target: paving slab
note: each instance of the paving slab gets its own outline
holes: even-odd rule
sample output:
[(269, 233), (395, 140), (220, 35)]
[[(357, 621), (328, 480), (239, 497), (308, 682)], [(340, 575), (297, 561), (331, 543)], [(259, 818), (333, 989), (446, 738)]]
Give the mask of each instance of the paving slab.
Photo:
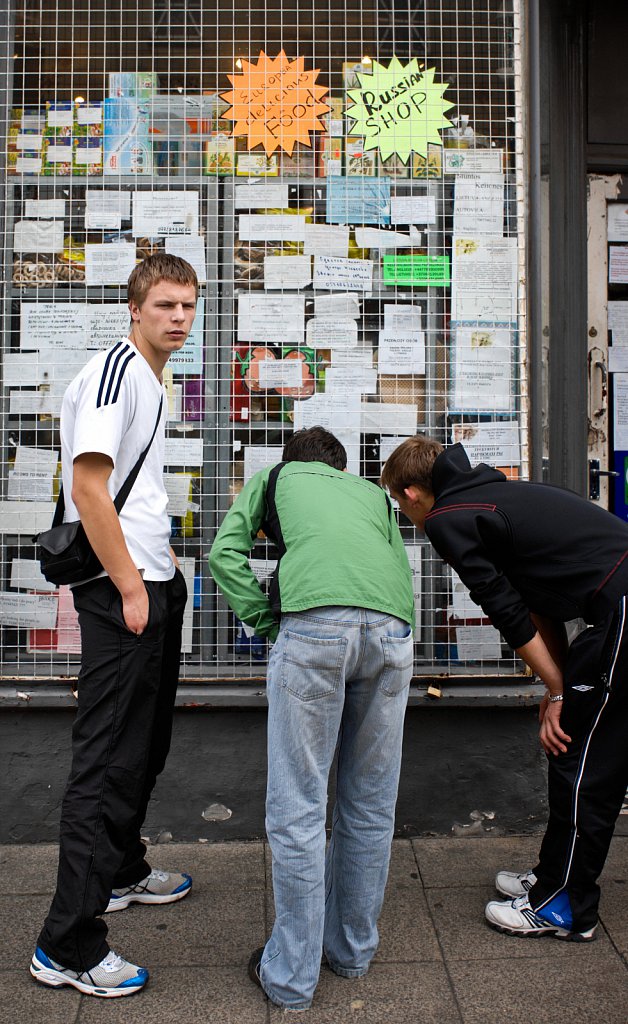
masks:
[(220, 891), (201, 895), (193, 890), (189, 896), (177, 903), (160, 906), (132, 905), (126, 910), (107, 915), (109, 930), (108, 942), (124, 957), (149, 968), (177, 964), (209, 966), (246, 964), (251, 951), (263, 943), (265, 936), (264, 893), (260, 891), (239, 891), (235, 879), (232, 892)]
[(29, 955), (28, 960), (17, 970), (0, 970), (0, 1023), (5, 1024), (60, 1024), (74, 1024), (77, 1020), (82, 995), (75, 990), (66, 987), (56, 990), (45, 987), (33, 979), (28, 970)]
[(0, 944), (0, 970), (27, 970), (35, 948), (36, 940), (40, 932), (50, 904), (50, 896), (0, 896), (0, 933), (4, 940)]
[(613, 951), (607, 935), (602, 929), (596, 942), (590, 945), (559, 941), (550, 935), (521, 937), (503, 934), (488, 926), (484, 917), (485, 903), (494, 896), (491, 888), (477, 888), (438, 889), (428, 890), (427, 897), (444, 957), (447, 961), (468, 960), (510, 959), (515, 960), (535, 958), (545, 955), (554, 959), (568, 960), (572, 959), (577, 963), (587, 956), (601, 957)]
[(535, 866), (542, 835), (534, 836), (503, 837), (487, 838), (481, 837), (412, 839), (412, 845), (417, 859), (422, 882), (426, 888), (439, 887), (467, 887), (475, 885), (491, 886), (491, 894), (495, 894), (492, 885), (496, 872), (501, 869), (523, 871)]
[(48, 893), (52, 896), (56, 883), (58, 848), (57, 844), (40, 844), (37, 845), (0, 846), (0, 870), (3, 880), (3, 893), (28, 894)]
[[(302, 1019), (309, 1024), (393, 1024), (462, 1024), (462, 1019), (453, 996), (444, 965), (420, 962), (412, 965), (397, 966), (373, 964), (366, 977), (355, 979), (341, 979), (328, 969), (323, 969), (311, 1010), (303, 1017), (290, 1014), (290, 1019)], [(286, 1021), (286, 1013), (269, 1003), (271, 1024), (279, 1024)]]
[(153, 972), (146, 987), (141, 993), (121, 999), (106, 1000), (83, 996), (80, 1012), (80, 1024), (170, 1024), (260, 1024), (266, 1024), (267, 1018), (266, 1004), (261, 994), (238, 969), (209, 967), (201, 971), (190, 967), (173, 968), (158, 968)]
[[(600, 906), (600, 919), (614, 946), (623, 956), (628, 957), (628, 880), (611, 881), (605, 880), (602, 885), (602, 894)], [(628, 1022), (628, 1006), (627, 1008), (626, 1018)]]
[(226, 844), (202, 843), (184, 843), (151, 844), (147, 850), (147, 859), (152, 868), (170, 871), (183, 871), (192, 875), (195, 890), (237, 889), (264, 889), (266, 871), (263, 844), (234, 842)]
[(603, 957), (590, 955), (591, 946), (580, 947), (584, 955), (578, 957), (577, 963), (545, 953), (537, 959), (521, 960), (503, 959), (464, 961), (449, 963), (449, 971), (461, 1010), (464, 1024), (542, 1024), (590, 1024), (597, 1021), (607, 1024), (626, 1024), (628, 1017), (628, 973), (618, 957), (609, 950)]

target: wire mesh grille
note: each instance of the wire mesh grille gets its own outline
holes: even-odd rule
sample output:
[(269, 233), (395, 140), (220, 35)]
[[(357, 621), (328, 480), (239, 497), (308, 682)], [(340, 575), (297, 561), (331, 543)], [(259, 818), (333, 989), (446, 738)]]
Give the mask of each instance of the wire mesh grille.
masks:
[[(350, 470), (377, 481), (387, 454), (406, 436), (425, 431), (445, 443), (462, 439), (473, 462), (485, 461), (523, 478), (527, 471), (525, 358), (524, 209), (519, 6), (517, 0), (344, 0), (278, 0), (262, 3), (193, 0), (21, 0), (9, 10), (5, 92), (6, 205), (2, 237), (6, 269), (3, 300), (0, 631), (4, 674), (48, 678), (75, 672), (81, 647), (71, 593), (48, 586), (39, 572), (31, 536), (49, 526), (60, 479), (59, 411), (64, 388), (92, 354), (128, 333), (125, 280), (138, 259), (162, 250), (185, 256), (199, 272), (201, 295), (193, 333), (164, 374), (169, 397), (166, 477), (174, 545), (188, 582), (183, 675), (190, 679), (263, 677), (269, 648), (229, 612), (208, 574), (207, 556), (217, 524), (250, 475), (280, 459), (284, 439), (297, 427), (321, 422), (339, 435), (347, 447)], [(504, 676), (521, 667), (452, 572), (402, 517), (401, 525), (416, 583), (416, 674)], [(276, 556), (261, 536), (252, 550), (252, 567), (264, 588)]]

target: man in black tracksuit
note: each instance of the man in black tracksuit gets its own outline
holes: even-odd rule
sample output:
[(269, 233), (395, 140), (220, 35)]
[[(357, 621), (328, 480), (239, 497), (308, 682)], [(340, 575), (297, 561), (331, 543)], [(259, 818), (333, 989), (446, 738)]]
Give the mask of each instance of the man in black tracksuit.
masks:
[[(540, 707), (541, 741), (549, 757), (549, 820), (536, 868), (523, 874), (501, 871), (496, 878), (497, 889), (510, 900), (488, 903), (485, 914), (490, 925), (515, 935), (553, 934), (558, 938), (585, 941), (593, 938), (598, 917), (599, 889), (596, 881), (603, 867), (628, 781), (628, 604), (628, 525), (573, 493), (549, 485), (507, 480), (502, 473), (483, 464), (472, 468), (460, 443), (446, 449), (430, 439), (414, 436), (394, 451), (385, 465), (381, 479), (408, 518), (424, 531), (438, 553), (452, 566), (505, 640), (545, 683), (548, 689)], [(578, 617), (591, 624), (568, 647), (564, 623)]]

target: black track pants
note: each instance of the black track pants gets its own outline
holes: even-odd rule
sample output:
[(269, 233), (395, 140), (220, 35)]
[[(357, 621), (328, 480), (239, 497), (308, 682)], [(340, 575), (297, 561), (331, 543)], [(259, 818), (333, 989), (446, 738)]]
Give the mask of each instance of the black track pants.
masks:
[(186, 599), (186, 585), (179, 570), (169, 582), (145, 582), (149, 598), (149, 620), (144, 633), (137, 637), (125, 627), (120, 594), (107, 576), (74, 589), (74, 603), (79, 615), (82, 649), (77, 712), (72, 735), (72, 765), (61, 812), (59, 868), (55, 895), (38, 943), (47, 955), (64, 966), (79, 971), (91, 969), (108, 953), (107, 927), (102, 917), (113, 888), (137, 883), (150, 872), (139, 833), (156, 778), (164, 766), (170, 744), (174, 701), (178, 681), (183, 613)]
[(550, 755), (548, 776), (550, 817), (535, 871), (538, 881), (530, 891), (530, 904), (537, 911), (565, 890), (570, 898), (574, 931), (587, 930), (597, 923), (600, 892), (597, 880), (603, 868), (628, 782), (628, 599), (623, 597), (615, 613), (603, 622), (580, 633), (571, 645), (564, 675), (564, 697), (561, 726), (572, 739), (566, 754)]

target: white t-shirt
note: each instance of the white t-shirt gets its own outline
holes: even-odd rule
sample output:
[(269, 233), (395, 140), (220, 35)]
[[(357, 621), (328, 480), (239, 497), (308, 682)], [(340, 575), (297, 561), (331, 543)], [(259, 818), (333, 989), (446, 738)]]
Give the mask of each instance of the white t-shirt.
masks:
[(107, 484), (110, 495), (114, 499), (141, 453), (149, 443), (156, 421), (161, 397), (163, 392), (161, 420), (143, 465), (119, 516), (122, 530), (131, 558), (145, 580), (162, 581), (172, 578), (175, 570), (169, 550), (171, 526), (166, 509), (168, 500), (163, 480), (167, 399), (162, 386), (149, 365), (133, 343), (125, 337), (108, 349), (95, 355), (72, 381), (65, 393), (61, 413), (62, 471), (66, 522), (81, 518), (72, 500), (73, 462), (79, 455), (92, 452), (109, 456), (115, 466)]

